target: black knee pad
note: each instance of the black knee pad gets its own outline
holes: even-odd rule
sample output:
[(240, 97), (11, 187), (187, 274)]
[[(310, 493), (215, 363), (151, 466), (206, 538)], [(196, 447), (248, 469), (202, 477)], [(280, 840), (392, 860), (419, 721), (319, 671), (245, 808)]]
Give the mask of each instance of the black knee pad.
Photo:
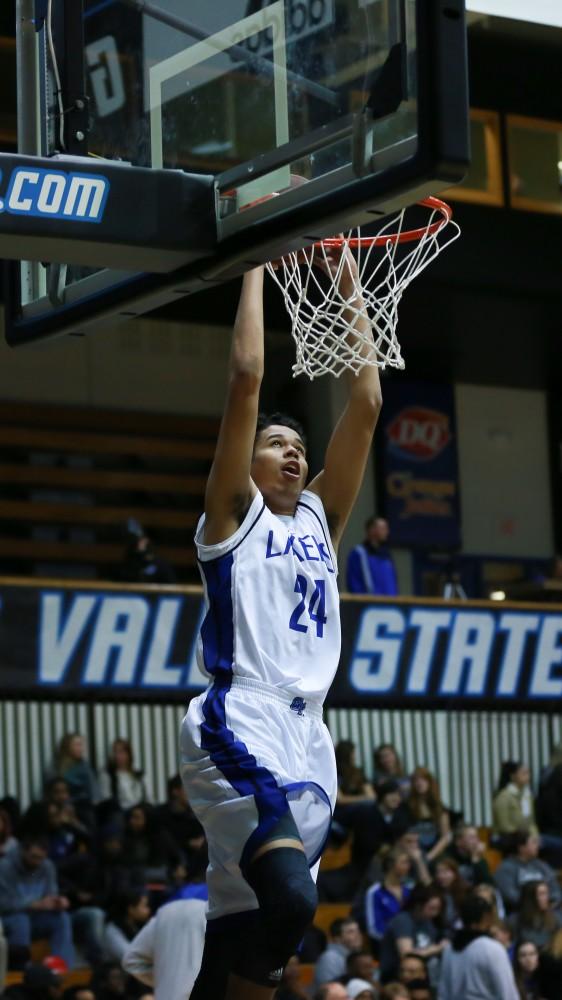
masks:
[(241, 976), (261, 985), (270, 986), (276, 984), (288, 960), (296, 951), (315, 914), (318, 902), (317, 892), (304, 852), (293, 847), (279, 847), (267, 851), (249, 865), (245, 877), (257, 896), (259, 904), (259, 921), (252, 947), (239, 956), (234, 969)]

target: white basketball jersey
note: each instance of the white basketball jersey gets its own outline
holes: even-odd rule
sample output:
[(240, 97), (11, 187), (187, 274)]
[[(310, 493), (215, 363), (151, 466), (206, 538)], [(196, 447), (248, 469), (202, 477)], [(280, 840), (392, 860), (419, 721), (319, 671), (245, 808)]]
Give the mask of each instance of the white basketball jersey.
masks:
[(199, 637), (198, 662), (203, 672), (211, 676), (223, 671), (269, 684), (295, 696), (322, 703), (333, 680), (340, 657), (341, 637), (336, 555), (333, 548), (322, 502), (317, 495), (305, 490), (300, 495), (293, 517), (272, 514), (258, 490), (242, 524), (229, 539), (213, 545), (203, 545), (204, 516), (200, 519), (195, 536), (207, 609)]

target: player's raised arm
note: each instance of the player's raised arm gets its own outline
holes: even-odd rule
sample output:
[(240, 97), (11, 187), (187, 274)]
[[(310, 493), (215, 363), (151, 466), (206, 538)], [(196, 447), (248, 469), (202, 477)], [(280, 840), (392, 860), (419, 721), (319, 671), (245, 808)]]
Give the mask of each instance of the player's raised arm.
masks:
[(264, 365), (263, 284), (263, 268), (259, 267), (245, 274), (235, 322), (228, 371), (228, 380), (225, 403), (215, 454), (205, 493), (205, 519), (204, 538), (205, 544), (214, 544), (231, 536), (240, 524), (255, 493), (255, 487), (251, 482), (250, 471), (257, 419), (259, 397)]
[[(370, 365), (364, 365), (357, 375), (346, 373), (348, 389), (348, 400), (332, 434), (326, 453), (324, 468), (308, 487), (321, 497), (330, 527), (334, 546), (338, 545), (361, 485), (375, 429), (382, 404), (382, 397), (378, 369)], [(360, 297), (357, 293), (353, 300), (353, 306), (344, 317), (351, 325), (349, 337), (353, 337), (353, 329), (364, 335), (370, 333), (371, 325)], [(342, 294), (346, 299), (352, 296), (356, 287), (353, 278), (356, 273), (356, 264), (349, 249), (345, 247), (340, 251), (346, 255), (346, 264), (341, 270), (339, 285)], [(330, 253), (329, 265), (335, 270), (338, 264), (337, 251)], [(368, 347), (362, 348), (366, 354)]]

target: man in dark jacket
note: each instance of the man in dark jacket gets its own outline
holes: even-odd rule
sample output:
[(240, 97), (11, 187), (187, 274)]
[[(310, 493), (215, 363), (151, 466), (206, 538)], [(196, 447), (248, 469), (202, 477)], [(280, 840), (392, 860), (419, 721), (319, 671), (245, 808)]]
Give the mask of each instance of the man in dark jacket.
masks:
[(347, 564), (347, 590), (352, 593), (394, 596), (398, 594), (398, 585), (396, 572), (392, 556), (386, 544), (389, 534), (389, 523), (383, 518), (372, 516), (365, 523), (365, 540), (350, 552)]

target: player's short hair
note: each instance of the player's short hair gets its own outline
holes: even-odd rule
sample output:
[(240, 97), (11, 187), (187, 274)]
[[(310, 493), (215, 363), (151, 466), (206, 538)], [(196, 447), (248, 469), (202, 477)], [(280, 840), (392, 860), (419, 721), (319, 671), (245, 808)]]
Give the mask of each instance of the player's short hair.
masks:
[(493, 913), (493, 904), (478, 894), (471, 892), (465, 898), (460, 906), (460, 917), (465, 928), (468, 928), (473, 925), (479, 924), (484, 916)]
[(270, 414), (260, 412), (257, 419), (255, 440), (254, 445), (262, 431), (268, 427), (274, 425), (279, 425), (287, 427), (295, 431), (299, 436), (306, 448), (306, 436), (302, 424), (294, 418), (280, 411), (277, 411)]

